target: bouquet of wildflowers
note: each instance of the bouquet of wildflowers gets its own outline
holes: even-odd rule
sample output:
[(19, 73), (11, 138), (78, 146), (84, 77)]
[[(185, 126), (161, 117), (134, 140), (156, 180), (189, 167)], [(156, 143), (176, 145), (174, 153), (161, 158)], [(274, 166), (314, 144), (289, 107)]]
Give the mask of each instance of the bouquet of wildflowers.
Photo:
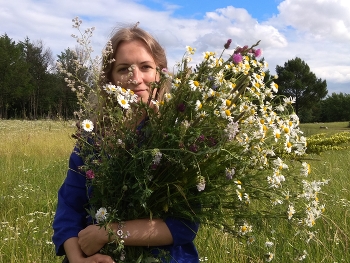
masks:
[[(324, 207), (318, 199), (318, 194), (327, 182), (309, 181), (310, 165), (303, 160), (306, 148), (306, 139), (299, 128), (298, 116), (293, 112), (293, 98), (277, 97), (278, 85), (266, 78), (267, 63), (257, 59), (261, 52), (255, 45), (236, 48), (224, 59), (230, 46), (231, 39), (224, 46), (224, 51), (219, 56), (213, 52), (205, 52), (201, 62), (195, 66), (188, 66), (196, 49), (189, 47), (178, 66), (177, 72), (173, 74), (166, 69), (159, 69), (160, 80), (151, 84), (151, 88), (166, 89), (163, 100), (156, 101), (151, 98), (148, 104), (137, 101), (136, 95), (120, 86), (106, 84), (101, 87), (99, 81), (101, 74), (97, 60), (76, 63), (76, 72), (68, 72), (66, 81), (77, 93), (81, 109), (77, 114), (82, 123), (75, 135), (80, 153), (86, 164), (81, 168), (87, 176), (87, 188), (93, 187), (93, 194), (90, 198), (89, 212), (95, 221), (102, 226), (107, 226), (109, 222), (118, 222), (139, 218), (161, 218), (172, 217), (189, 220), (213, 226), (251, 243), (257, 238), (254, 234), (254, 225), (266, 218), (284, 218), (300, 230), (308, 232), (322, 214)], [(122, 239), (129, 235), (121, 230), (117, 233), (120, 239), (104, 248), (104, 252), (121, 262), (143, 262), (143, 251), (122, 246)], [(82, 68), (87, 69), (89, 80), (84, 82), (74, 76)], [(84, 45), (87, 43), (92, 31), (90, 28), (77, 40)], [(273, 252), (266, 251), (267, 261), (273, 259)], [(75, 25), (79, 30), (81, 21), (75, 19)], [(145, 111), (147, 117), (140, 122), (140, 117)], [(107, 45), (105, 53), (112, 52)], [(87, 44), (87, 53), (91, 51)]]

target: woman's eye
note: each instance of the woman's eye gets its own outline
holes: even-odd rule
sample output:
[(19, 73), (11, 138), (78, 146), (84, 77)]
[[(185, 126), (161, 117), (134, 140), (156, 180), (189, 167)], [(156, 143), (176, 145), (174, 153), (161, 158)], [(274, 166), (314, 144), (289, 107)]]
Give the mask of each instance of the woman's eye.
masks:
[(117, 68), (117, 72), (120, 73), (128, 72), (128, 68), (126, 67), (122, 67), (124, 68)]
[(144, 65), (143, 68), (146, 69), (152, 69), (154, 68), (150, 65)]

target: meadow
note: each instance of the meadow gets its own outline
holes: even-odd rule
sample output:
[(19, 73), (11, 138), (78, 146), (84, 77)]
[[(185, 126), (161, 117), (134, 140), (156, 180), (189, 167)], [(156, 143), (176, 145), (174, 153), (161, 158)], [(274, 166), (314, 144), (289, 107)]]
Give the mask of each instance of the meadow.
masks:
[[(32, 263), (37, 262), (61, 262), (62, 258), (55, 256), (54, 249), (51, 238), (53, 232), (51, 227), (57, 200), (57, 192), (64, 179), (68, 165), (68, 158), (75, 141), (69, 137), (74, 130), (74, 122), (48, 121), (44, 120), (40, 121), (0, 120), (0, 169), (1, 173), (0, 190), (0, 261), (5, 263), (20, 262)], [(326, 205), (326, 212), (313, 228), (315, 235), (308, 244), (307, 255), (303, 262), (320, 262), (331, 263), (350, 262), (350, 194), (350, 181), (349, 170), (350, 150), (344, 150), (324, 152), (320, 155), (309, 156), (312, 169), (311, 177), (329, 179), (329, 183), (320, 194)], [(255, 251), (251, 250), (245, 243), (218, 230), (207, 227), (202, 227), (199, 232), (196, 241), (202, 262), (235, 262), (239, 263), (248, 262), (266, 262), (263, 257), (254, 256)], [(289, 241), (298, 237), (288, 230), (289, 226), (278, 221), (267, 222), (276, 225), (273, 235), (275, 253), (280, 257), (272, 262), (299, 262), (302, 258), (295, 257), (295, 248), (290, 245)], [(325, 132), (331, 134), (350, 130), (347, 123), (315, 124), (304, 124), (300, 126), (307, 136)], [(271, 233), (262, 232), (261, 235), (271, 238)], [(320, 126), (327, 126), (329, 129), (320, 129)]]

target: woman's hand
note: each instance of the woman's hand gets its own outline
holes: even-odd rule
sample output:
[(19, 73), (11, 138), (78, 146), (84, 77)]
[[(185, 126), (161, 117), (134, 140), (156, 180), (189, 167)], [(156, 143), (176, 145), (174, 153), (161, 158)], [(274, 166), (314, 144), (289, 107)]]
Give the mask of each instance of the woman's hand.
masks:
[(78, 243), (78, 238), (76, 237), (72, 237), (65, 241), (64, 246), (64, 250), (65, 248), (66, 255), (69, 261), (69, 263), (114, 263), (113, 259), (109, 256), (100, 254), (95, 254), (91, 256), (86, 257), (86, 256), (81, 249)]
[(78, 243), (82, 251), (83, 251), (85, 255), (90, 256), (98, 252), (108, 241), (108, 233), (105, 229), (100, 227), (101, 226), (93, 225), (89, 225), (84, 229), (79, 232), (78, 237)]
[[(105, 255), (99, 254), (95, 254), (95, 255), (85, 258), (78, 262), (77, 263), (115, 263), (111, 257)], [(69, 262), (71, 263), (75, 263), (77, 262)]]

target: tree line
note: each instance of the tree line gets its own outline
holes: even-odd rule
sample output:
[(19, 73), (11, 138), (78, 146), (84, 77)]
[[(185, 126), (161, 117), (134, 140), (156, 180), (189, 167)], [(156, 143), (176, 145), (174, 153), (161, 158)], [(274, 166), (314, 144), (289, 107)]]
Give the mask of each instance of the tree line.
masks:
[[(14, 42), (6, 33), (0, 37), (0, 119), (30, 119), (53, 118), (57, 117), (67, 119), (72, 118), (77, 102), (76, 95), (67, 86), (64, 80), (64, 76), (57, 71), (52, 53), (49, 48), (45, 48), (41, 41), (32, 42), (27, 36), (24, 41)], [(67, 59), (74, 55), (68, 48), (58, 56), (58, 61)]]
[[(50, 49), (45, 47), (41, 41), (31, 41), (28, 37), (16, 43), (6, 34), (0, 36), (0, 119), (29, 119), (56, 118), (69, 119), (74, 118), (74, 113), (77, 109), (77, 101), (76, 94), (68, 87), (64, 80), (65, 76), (56, 69), (56, 61), (70, 68), (78, 53), (66, 48), (55, 60)], [(327, 85), (326, 81), (319, 78), (312, 72), (307, 64), (299, 57), (287, 61), (283, 66), (276, 66), (277, 79), (273, 79), (278, 85), (278, 93), (286, 96), (295, 98), (295, 111), (300, 118), (301, 122), (323, 122), (350, 121), (350, 95), (342, 93), (328, 95)], [(268, 71), (265, 78), (272, 78)]]

